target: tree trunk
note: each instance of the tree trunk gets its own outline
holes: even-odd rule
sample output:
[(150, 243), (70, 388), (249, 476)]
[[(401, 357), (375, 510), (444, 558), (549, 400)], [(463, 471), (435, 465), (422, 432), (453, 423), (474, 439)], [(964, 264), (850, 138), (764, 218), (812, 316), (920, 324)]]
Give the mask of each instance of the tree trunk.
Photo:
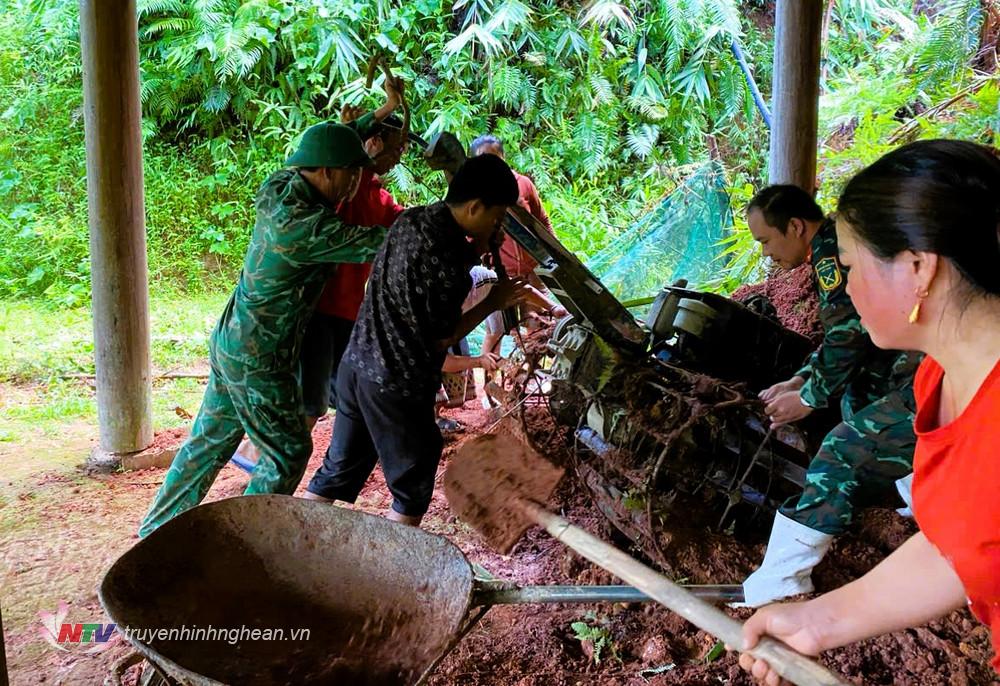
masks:
[(796, 184), (811, 193), (815, 191), (817, 144), (820, 48), (824, 3), (820, 0), (778, 0), (776, 11), (775, 34), (775, 48), (772, 113), (774, 120), (770, 144), (770, 183)]

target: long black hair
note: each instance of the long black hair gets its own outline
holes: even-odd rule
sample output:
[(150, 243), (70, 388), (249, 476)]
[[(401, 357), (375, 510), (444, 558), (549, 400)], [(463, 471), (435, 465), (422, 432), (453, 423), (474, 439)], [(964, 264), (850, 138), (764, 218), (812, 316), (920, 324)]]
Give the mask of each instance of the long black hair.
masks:
[(906, 250), (931, 252), (946, 258), (953, 264), (975, 294), (1000, 295), (1000, 160), (990, 148), (970, 142), (940, 139), (914, 142), (890, 152), (852, 178), (840, 196), (838, 207), (839, 217), (847, 221), (860, 241), (879, 258), (887, 260)]

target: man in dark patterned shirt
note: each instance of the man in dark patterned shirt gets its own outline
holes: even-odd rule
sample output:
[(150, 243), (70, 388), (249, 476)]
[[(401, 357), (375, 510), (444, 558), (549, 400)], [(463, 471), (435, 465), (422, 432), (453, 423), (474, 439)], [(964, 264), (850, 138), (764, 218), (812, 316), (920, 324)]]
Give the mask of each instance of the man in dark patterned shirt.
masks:
[(441, 383), (441, 371), (448, 347), (466, 335), (492, 312), (521, 302), (530, 292), (524, 279), (516, 279), (497, 284), (483, 302), (463, 314), (462, 305), (472, 285), (469, 270), (488, 249), (489, 241), (498, 230), (509, 206), (518, 202), (518, 187), (512, 171), (498, 156), (486, 155), (467, 160), (453, 177), (445, 201), (404, 211), (393, 225), (375, 259), (366, 295), (337, 377), (338, 408), (332, 439), (323, 464), (309, 484), (307, 499), (354, 502), (376, 463), (380, 463), (394, 500), (388, 518), (417, 526), (429, 505), (443, 443), (434, 415), (435, 395)]

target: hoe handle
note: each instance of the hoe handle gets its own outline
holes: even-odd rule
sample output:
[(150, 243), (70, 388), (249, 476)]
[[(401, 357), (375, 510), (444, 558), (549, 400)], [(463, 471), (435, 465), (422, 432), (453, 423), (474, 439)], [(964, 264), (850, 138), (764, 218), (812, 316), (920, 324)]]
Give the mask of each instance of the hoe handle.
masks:
[[(370, 57), (367, 67), (366, 74), (366, 88), (371, 89), (377, 68), (381, 67), (386, 80), (393, 83), (395, 79), (390, 67), (383, 56), (377, 52)], [(405, 142), (410, 130), (410, 111), (404, 95), (401, 99), (401, 107), (403, 114), (402, 137)]]
[[(621, 551), (533, 503), (522, 500), (520, 504), (525, 514), (542, 526), (555, 538), (587, 559), (614, 574), (701, 629), (717, 637), (730, 646), (742, 646), (742, 624)], [(846, 686), (844, 681), (817, 663), (776, 640), (765, 637), (748, 653), (757, 658), (765, 660), (783, 677), (800, 686)]]

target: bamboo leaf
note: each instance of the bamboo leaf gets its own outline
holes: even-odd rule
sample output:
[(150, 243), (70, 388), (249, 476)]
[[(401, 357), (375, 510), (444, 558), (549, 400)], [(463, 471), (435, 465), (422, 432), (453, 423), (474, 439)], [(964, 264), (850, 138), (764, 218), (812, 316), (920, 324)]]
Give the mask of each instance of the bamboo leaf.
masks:
[(586, 10), (581, 20), (582, 25), (594, 24), (604, 27), (614, 24), (620, 24), (628, 30), (635, 30), (636, 24), (631, 13), (624, 3), (613, 0), (595, 0)]

